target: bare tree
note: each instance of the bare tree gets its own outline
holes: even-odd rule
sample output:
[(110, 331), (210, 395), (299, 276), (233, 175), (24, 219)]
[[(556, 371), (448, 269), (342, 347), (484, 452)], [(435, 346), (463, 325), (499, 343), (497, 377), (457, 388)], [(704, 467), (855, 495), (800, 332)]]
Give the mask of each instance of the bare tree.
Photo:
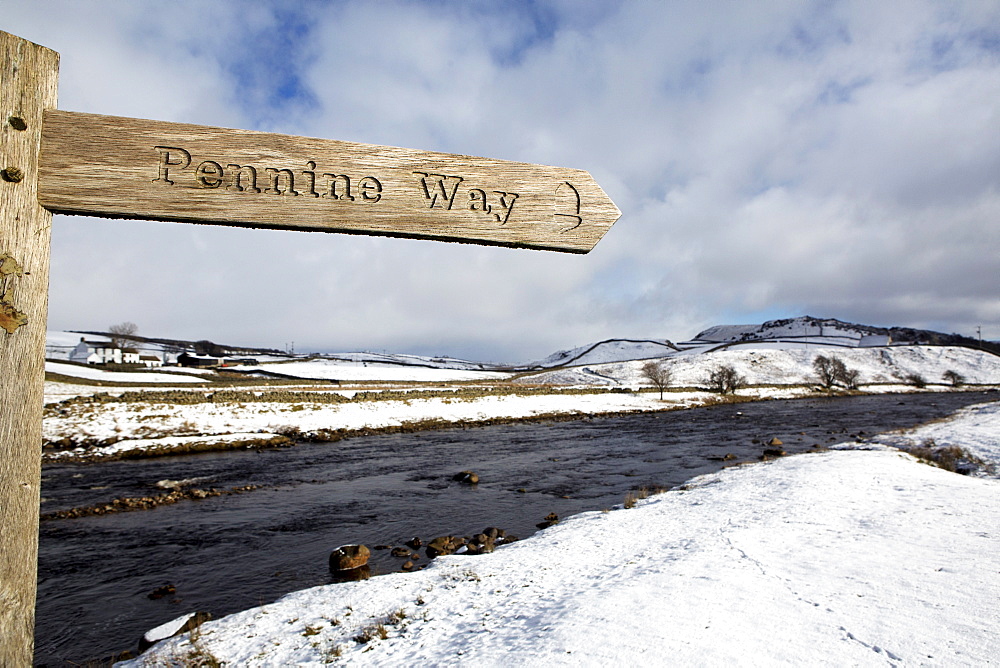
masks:
[(118, 324), (111, 325), (109, 328), (109, 334), (113, 346), (120, 348), (124, 347), (127, 342), (131, 341), (138, 331), (138, 326), (134, 323), (126, 321)]
[(738, 373), (731, 365), (720, 365), (710, 372), (708, 379), (709, 388), (722, 394), (728, 394), (732, 393), (746, 385), (746, 378)]
[(822, 355), (818, 355), (813, 362), (813, 368), (817, 375), (821, 386), (828, 388), (832, 388), (837, 380), (832, 359)]
[(837, 371), (837, 379), (843, 384), (846, 389), (852, 390), (858, 388), (859, 371), (855, 369), (849, 369), (838, 359), (839, 364)]
[(644, 364), (641, 369), (642, 376), (653, 384), (660, 391), (660, 400), (662, 400), (664, 391), (672, 383), (672, 370), (663, 364), (653, 361), (649, 361)]
[(814, 359), (813, 366), (822, 386), (829, 389), (839, 383), (848, 389), (856, 389), (858, 384), (859, 372), (852, 369), (848, 369), (842, 360), (837, 357), (828, 357), (820, 355)]

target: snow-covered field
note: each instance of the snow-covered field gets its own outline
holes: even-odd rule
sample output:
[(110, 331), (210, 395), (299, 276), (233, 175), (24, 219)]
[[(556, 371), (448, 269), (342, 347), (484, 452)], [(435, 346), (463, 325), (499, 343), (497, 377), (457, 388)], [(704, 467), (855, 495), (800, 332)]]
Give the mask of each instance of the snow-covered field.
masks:
[(442, 368), (431, 368), (415, 365), (392, 364), (362, 361), (352, 361), (314, 359), (306, 361), (286, 362), (278, 364), (261, 365), (256, 367), (232, 367), (236, 370), (247, 371), (266, 370), (303, 379), (312, 379), (350, 381), (406, 381), (429, 382), (454, 382), (476, 380), (497, 380), (509, 378), (512, 374), (503, 372)]
[[(582, 514), (488, 555), (438, 557), (425, 571), (308, 589), (202, 626), (194, 638), (183, 636), (161, 643), (128, 666), (159, 666), (213, 659), (229, 666), (307, 666), (334, 663), (363, 666), (430, 665), (785, 665), (840, 666), (936, 665), (976, 666), (1000, 663), (1000, 480), (966, 477), (921, 463), (895, 449), (840, 450), (789, 457), (700, 477), (679, 489), (641, 501), (636, 508)], [(893, 435), (895, 444), (920, 444), (928, 439), (968, 446), (995, 460), (1000, 438), (1000, 404), (968, 408), (952, 420)]]
[(131, 372), (120, 372), (106, 371), (97, 367), (90, 367), (50, 361), (46, 361), (45, 366), (46, 372), (59, 374), (70, 377), (102, 381), (109, 383), (143, 383), (156, 384), (169, 383), (173, 384), (196, 383), (204, 382), (202, 378), (191, 376), (187, 370), (178, 373), (145, 371)]

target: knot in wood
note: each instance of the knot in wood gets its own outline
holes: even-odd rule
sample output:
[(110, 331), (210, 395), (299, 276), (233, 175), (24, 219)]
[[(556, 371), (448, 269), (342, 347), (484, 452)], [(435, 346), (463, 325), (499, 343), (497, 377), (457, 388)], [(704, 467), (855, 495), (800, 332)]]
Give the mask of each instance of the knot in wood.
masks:
[(19, 167), (7, 167), (0, 172), (0, 176), (2, 176), (3, 180), (14, 183), (18, 183), (22, 181), (24, 177), (24, 173)]

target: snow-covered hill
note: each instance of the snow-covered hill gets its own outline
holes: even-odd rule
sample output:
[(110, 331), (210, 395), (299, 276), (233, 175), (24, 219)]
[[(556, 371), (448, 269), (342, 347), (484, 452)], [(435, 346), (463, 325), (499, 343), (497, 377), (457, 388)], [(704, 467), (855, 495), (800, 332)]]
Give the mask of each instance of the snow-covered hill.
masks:
[(543, 360), (527, 365), (530, 368), (548, 368), (572, 365), (595, 364), (629, 360), (647, 359), (661, 357), (678, 349), (670, 341), (614, 339), (604, 341), (554, 353)]
[[(812, 361), (819, 355), (839, 358), (849, 369), (858, 370), (860, 385), (911, 383), (910, 376), (920, 376), (929, 384), (946, 384), (945, 372), (952, 371), (960, 375), (970, 384), (1000, 384), (1000, 357), (981, 351), (949, 346), (911, 346), (868, 348), (839, 348), (796, 344), (793, 348), (773, 342), (746, 344), (707, 351), (684, 351), (659, 358), (672, 373), (672, 387), (704, 387), (710, 371), (721, 365), (732, 366), (751, 385), (795, 385), (817, 383)], [(521, 382), (584, 385), (600, 385), (634, 387), (650, 384), (641, 371), (647, 360), (630, 360), (619, 362), (560, 368), (521, 377)]]
[(840, 358), (850, 369), (858, 370), (861, 384), (900, 383), (918, 375), (930, 384), (945, 383), (944, 374), (951, 371), (973, 384), (1000, 384), (1000, 356), (990, 353), (990, 343), (979, 349), (975, 340), (930, 331), (899, 328), (882, 328), (804, 316), (799, 318), (771, 321), (756, 325), (719, 325), (702, 331), (689, 341), (677, 342), (649, 340), (643, 341), (612, 339), (556, 353), (528, 367), (534, 371), (521, 378), (522, 382), (542, 383), (637, 386), (647, 384), (641, 367), (650, 360), (660, 360), (672, 370), (674, 386), (704, 386), (709, 371), (723, 364), (732, 366), (752, 385), (774, 384), (781, 385), (815, 383), (813, 363), (818, 355)]
[(715, 326), (701, 332), (693, 338), (692, 343), (726, 343), (752, 341), (781, 340), (799, 340), (822, 341), (832, 344), (851, 346), (858, 346), (868, 336), (873, 344), (888, 345), (891, 341), (890, 336), (836, 320), (819, 320), (807, 317), (794, 319), (771, 321), (758, 325), (723, 325)]
[[(807, 316), (802, 316), (795, 318), (769, 321), (759, 325), (722, 325), (712, 327), (699, 333), (690, 343), (724, 343), (766, 341), (798, 342), (802, 341), (854, 347), (865, 346), (926, 344), (935, 345), (954, 345), (962, 347), (977, 347), (977, 340), (955, 334), (946, 334), (929, 330), (897, 327), (886, 328), (846, 322), (831, 318), (823, 319)], [(992, 343), (986, 342), (987, 347), (993, 347)]]
[[(783, 349), (813, 346), (855, 348), (921, 344), (978, 347), (975, 340), (957, 335), (906, 328), (882, 328), (845, 322), (834, 319), (820, 319), (809, 316), (770, 321), (760, 324), (738, 325), (717, 325), (702, 331), (689, 341), (674, 343), (668, 340), (645, 340), (611, 339), (555, 353), (545, 359), (526, 366), (535, 369), (610, 363), (670, 356), (675, 353), (702, 353), (735, 346), (750, 345), (756, 348), (764, 344)], [(986, 341), (985, 348), (990, 349), (994, 344)]]

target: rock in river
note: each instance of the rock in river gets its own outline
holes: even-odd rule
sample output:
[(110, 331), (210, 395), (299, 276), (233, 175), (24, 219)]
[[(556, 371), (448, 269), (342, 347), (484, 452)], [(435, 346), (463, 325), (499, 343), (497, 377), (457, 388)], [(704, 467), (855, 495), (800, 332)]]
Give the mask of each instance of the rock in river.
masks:
[(352, 570), (360, 567), (366, 565), (370, 556), (370, 551), (368, 547), (364, 545), (345, 545), (337, 548), (330, 554), (329, 563), (330, 570), (334, 572)]

